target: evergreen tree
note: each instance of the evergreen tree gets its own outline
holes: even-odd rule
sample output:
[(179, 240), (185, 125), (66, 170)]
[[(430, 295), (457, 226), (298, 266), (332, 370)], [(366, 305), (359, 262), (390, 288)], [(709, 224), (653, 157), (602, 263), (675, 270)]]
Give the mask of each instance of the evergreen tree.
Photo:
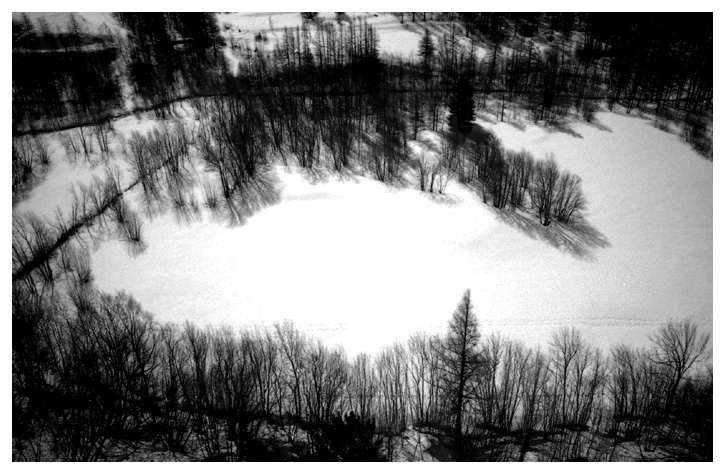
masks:
[(442, 343), (441, 357), (443, 368), (444, 389), (451, 404), (455, 421), (454, 440), (454, 450), (460, 454), (462, 447), (462, 416), (467, 413), (466, 407), (471, 398), (472, 392), (471, 384), (482, 363), (481, 355), (478, 349), (478, 344), (481, 336), (477, 317), (474, 313), (471, 301), (470, 290), (466, 290), (449, 323), (448, 333)]
[(433, 56), (435, 52), (435, 47), (429, 29), (424, 29), (424, 35), (421, 39), (418, 46), (418, 53), (421, 59), (421, 65), (424, 76), (427, 80), (429, 78), (432, 71), (432, 66)]
[(474, 89), (468, 76), (460, 76), (457, 81), (452, 95), (449, 109), (450, 113), (448, 120), (450, 131), (454, 133), (468, 134), (471, 130), (475, 114), (474, 95)]

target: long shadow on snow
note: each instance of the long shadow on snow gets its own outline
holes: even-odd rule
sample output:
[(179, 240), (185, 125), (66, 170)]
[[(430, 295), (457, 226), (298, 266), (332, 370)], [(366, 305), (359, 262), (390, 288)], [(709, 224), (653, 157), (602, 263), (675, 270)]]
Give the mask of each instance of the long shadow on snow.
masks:
[(567, 120), (561, 119), (563, 120), (553, 120), (546, 123), (545, 125), (541, 126), (544, 130), (550, 133), (563, 133), (569, 135), (573, 137), (582, 139), (584, 137), (582, 135), (575, 131)]
[(236, 226), (244, 224), (252, 216), (266, 207), (279, 203), (281, 193), (279, 179), (273, 170), (263, 170), (252, 180), (248, 182), (242, 187), (235, 191), (233, 195), (222, 201), (221, 205), (214, 212), (216, 218), (226, 220), (230, 226)]
[(593, 252), (599, 248), (606, 248), (612, 246), (607, 238), (584, 219), (565, 225), (554, 221), (548, 226), (541, 225), (536, 217), (531, 215), (508, 210), (504, 210), (492, 208), (498, 219), (522, 231), (531, 238), (543, 241), (579, 259), (591, 262), (596, 260)]

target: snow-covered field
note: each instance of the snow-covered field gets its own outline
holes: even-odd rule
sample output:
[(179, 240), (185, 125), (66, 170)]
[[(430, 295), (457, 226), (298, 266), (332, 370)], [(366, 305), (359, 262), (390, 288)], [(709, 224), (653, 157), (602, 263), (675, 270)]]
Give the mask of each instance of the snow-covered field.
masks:
[[(110, 292), (125, 290), (133, 295), (161, 321), (240, 326), (267, 325), (290, 318), (303, 331), (330, 344), (342, 344), (349, 353), (372, 351), (419, 331), (442, 332), (463, 291), (469, 287), (484, 333), (496, 331), (532, 344), (546, 345), (551, 332), (564, 325), (576, 325), (591, 343), (606, 348), (612, 343), (648, 344), (647, 336), (664, 320), (693, 317), (703, 330), (711, 330), (713, 322), (712, 163), (702, 159), (674, 135), (660, 131), (644, 119), (610, 113), (598, 114), (599, 127), (578, 122), (572, 127), (577, 136), (530, 125), (523, 130), (508, 124), (481, 123), (495, 132), (509, 149), (527, 148), (539, 158), (553, 151), (561, 167), (581, 175), (590, 206), (588, 220), (600, 238), (599, 247), (573, 243), (580, 256), (551, 245), (539, 226), (532, 226), (484, 205), (474, 191), (452, 179), (444, 196), (425, 194), (412, 189), (393, 188), (367, 178), (330, 176), (322, 182), (307, 179), (294, 169), (277, 168), (282, 201), (252, 216), (245, 225), (231, 228), (208, 219), (186, 226), (177, 224), (170, 214), (144, 223), (148, 252), (132, 259), (119, 241), (106, 242), (91, 254), (97, 287)], [(56, 168), (15, 211), (33, 209), (49, 215), (69, 184), (68, 175), (79, 176), (61, 159), (62, 150), (53, 155)], [(120, 126), (124, 131), (136, 128), (129, 117)]]
[[(91, 252), (96, 285), (106, 292), (128, 291), (161, 321), (236, 326), (265, 325), (288, 319), (308, 334), (345, 347), (349, 354), (374, 351), (396, 341), (404, 342), (414, 331), (442, 332), (463, 292), (469, 288), (484, 333), (495, 332), (545, 346), (552, 332), (564, 325), (575, 325), (589, 341), (605, 349), (612, 343), (648, 344), (647, 336), (663, 321), (692, 317), (703, 331), (713, 329), (713, 164), (701, 158), (675, 135), (658, 130), (646, 119), (614, 113), (599, 113), (597, 125), (574, 123), (569, 133), (549, 131), (539, 126), (480, 121), (482, 126), (496, 132), (508, 149), (528, 148), (538, 159), (552, 151), (561, 167), (580, 175), (589, 205), (588, 222), (593, 228), (579, 233), (566, 250), (551, 243), (554, 238), (537, 225), (485, 205), (474, 191), (452, 179), (443, 195), (430, 195), (411, 189), (393, 188), (367, 178), (332, 175), (323, 181), (307, 179), (294, 169), (277, 168), (281, 202), (256, 214), (243, 226), (233, 227), (207, 219), (186, 226), (177, 224), (171, 214), (145, 221), (143, 231), (149, 247), (146, 253), (132, 259), (121, 243), (110, 240)], [(60, 144), (53, 141), (53, 167), (48, 176), (15, 210), (52, 215), (56, 204), (70, 203), (69, 184), (94, 173), (81, 161), (73, 166), (66, 162)], [(220, 25), (229, 24), (228, 33), (243, 39), (265, 30), (269, 37), (301, 22), (299, 14), (260, 14), (219, 14)], [(366, 17), (379, 31), (382, 50), (391, 54), (414, 55), (419, 35), (407, 30), (390, 13)], [(150, 127), (150, 121), (127, 117), (115, 125), (123, 133)]]

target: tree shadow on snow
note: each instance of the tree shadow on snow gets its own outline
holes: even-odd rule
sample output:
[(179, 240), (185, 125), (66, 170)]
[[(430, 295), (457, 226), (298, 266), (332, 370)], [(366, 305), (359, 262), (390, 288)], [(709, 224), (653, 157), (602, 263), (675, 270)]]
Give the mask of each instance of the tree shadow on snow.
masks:
[(279, 203), (281, 194), (279, 178), (272, 170), (265, 170), (258, 173), (256, 177), (237, 190), (229, 197), (221, 202), (221, 206), (217, 207), (213, 213), (216, 217), (227, 221), (231, 227), (244, 224), (248, 218), (265, 208), (272, 205)]
[(582, 121), (581, 123), (585, 125), (591, 126), (598, 129), (599, 130), (612, 133), (613, 132), (610, 128), (603, 124), (598, 120), (596, 116), (587, 121)]
[(498, 219), (522, 231), (531, 238), (543, 241), (564, 252), (570, 254), (579, 259), (591, 262), (596, 260), (594, 253), (595, 249), (611, 247), (611, 244), (605, 236), (584, 219), (569, 223), (565, 225), (554, 221), (548, 226), (541, 225), (535, 216), (512, 211), (492, 208)]
[(421, 194), (427, 199), (437, 204), (448, 206), (453, 206), (459, 203), (460, 200), (453, 196), (449, 195), (445, 193), (431, 192), (421, 192)]
[[(331, 168), (324, 166), (318, 166), (309, 168), (303, 167), (297, 167), (296, 168), (301, 176), (311, 184), (315, 185), (327, 183), (332, 179), (336, 179), (340, 181), (352, 181), (357, 183), (359, 181), (354, 171), (349, 168), (344, 167), (337, 171)], [(287, 169), (291, 169), (295, 167), (287, 167)]]
[(582, 135), (577, 132), (573, 129), (569, 123), (564, 120), (551, 120), (546, 123), (543, 128), (546, 131), (550, 133), (564, 133), (573, 137), (578, 138), (583, 138)]

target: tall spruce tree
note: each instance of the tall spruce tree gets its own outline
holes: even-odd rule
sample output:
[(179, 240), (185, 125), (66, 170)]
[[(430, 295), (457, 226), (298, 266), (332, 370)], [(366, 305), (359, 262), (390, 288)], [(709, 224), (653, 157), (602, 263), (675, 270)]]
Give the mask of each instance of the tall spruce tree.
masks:
[(429, 30), (425, 28), (424, 35), (421, 39), (418, 46), (418, 54), (421, 60), (421, 68), (425, 79), (429, 78), (432, 72), (433, 59), (435, 48), (431, 34)]
[(462, 436), (463, 416), (467, 411), (466, 407), (472, 396), (472, 390), (471, 385), (475, 375), (482, 365), (482, 357), (478, 347), (481, 336), (477, 317), (474, 313), (469, 289), (467, 289), (457, 307), (449, 323), (448, 333), (442, 343), (441, 349), (444, 389), (451, 404), (455, 421), (454, 434), (454, 449), (457, 454), (457, 458), (461, 456), (463, 438)]
[(461, 75), (457, 80), (452, 95), (449, 107), (450, 114), (448, 120), (449, 128), (452, 133), (468, 134), (471, 130), (475, 114), (474, 95), (474, 88), (469, 78), (465, 75)]

